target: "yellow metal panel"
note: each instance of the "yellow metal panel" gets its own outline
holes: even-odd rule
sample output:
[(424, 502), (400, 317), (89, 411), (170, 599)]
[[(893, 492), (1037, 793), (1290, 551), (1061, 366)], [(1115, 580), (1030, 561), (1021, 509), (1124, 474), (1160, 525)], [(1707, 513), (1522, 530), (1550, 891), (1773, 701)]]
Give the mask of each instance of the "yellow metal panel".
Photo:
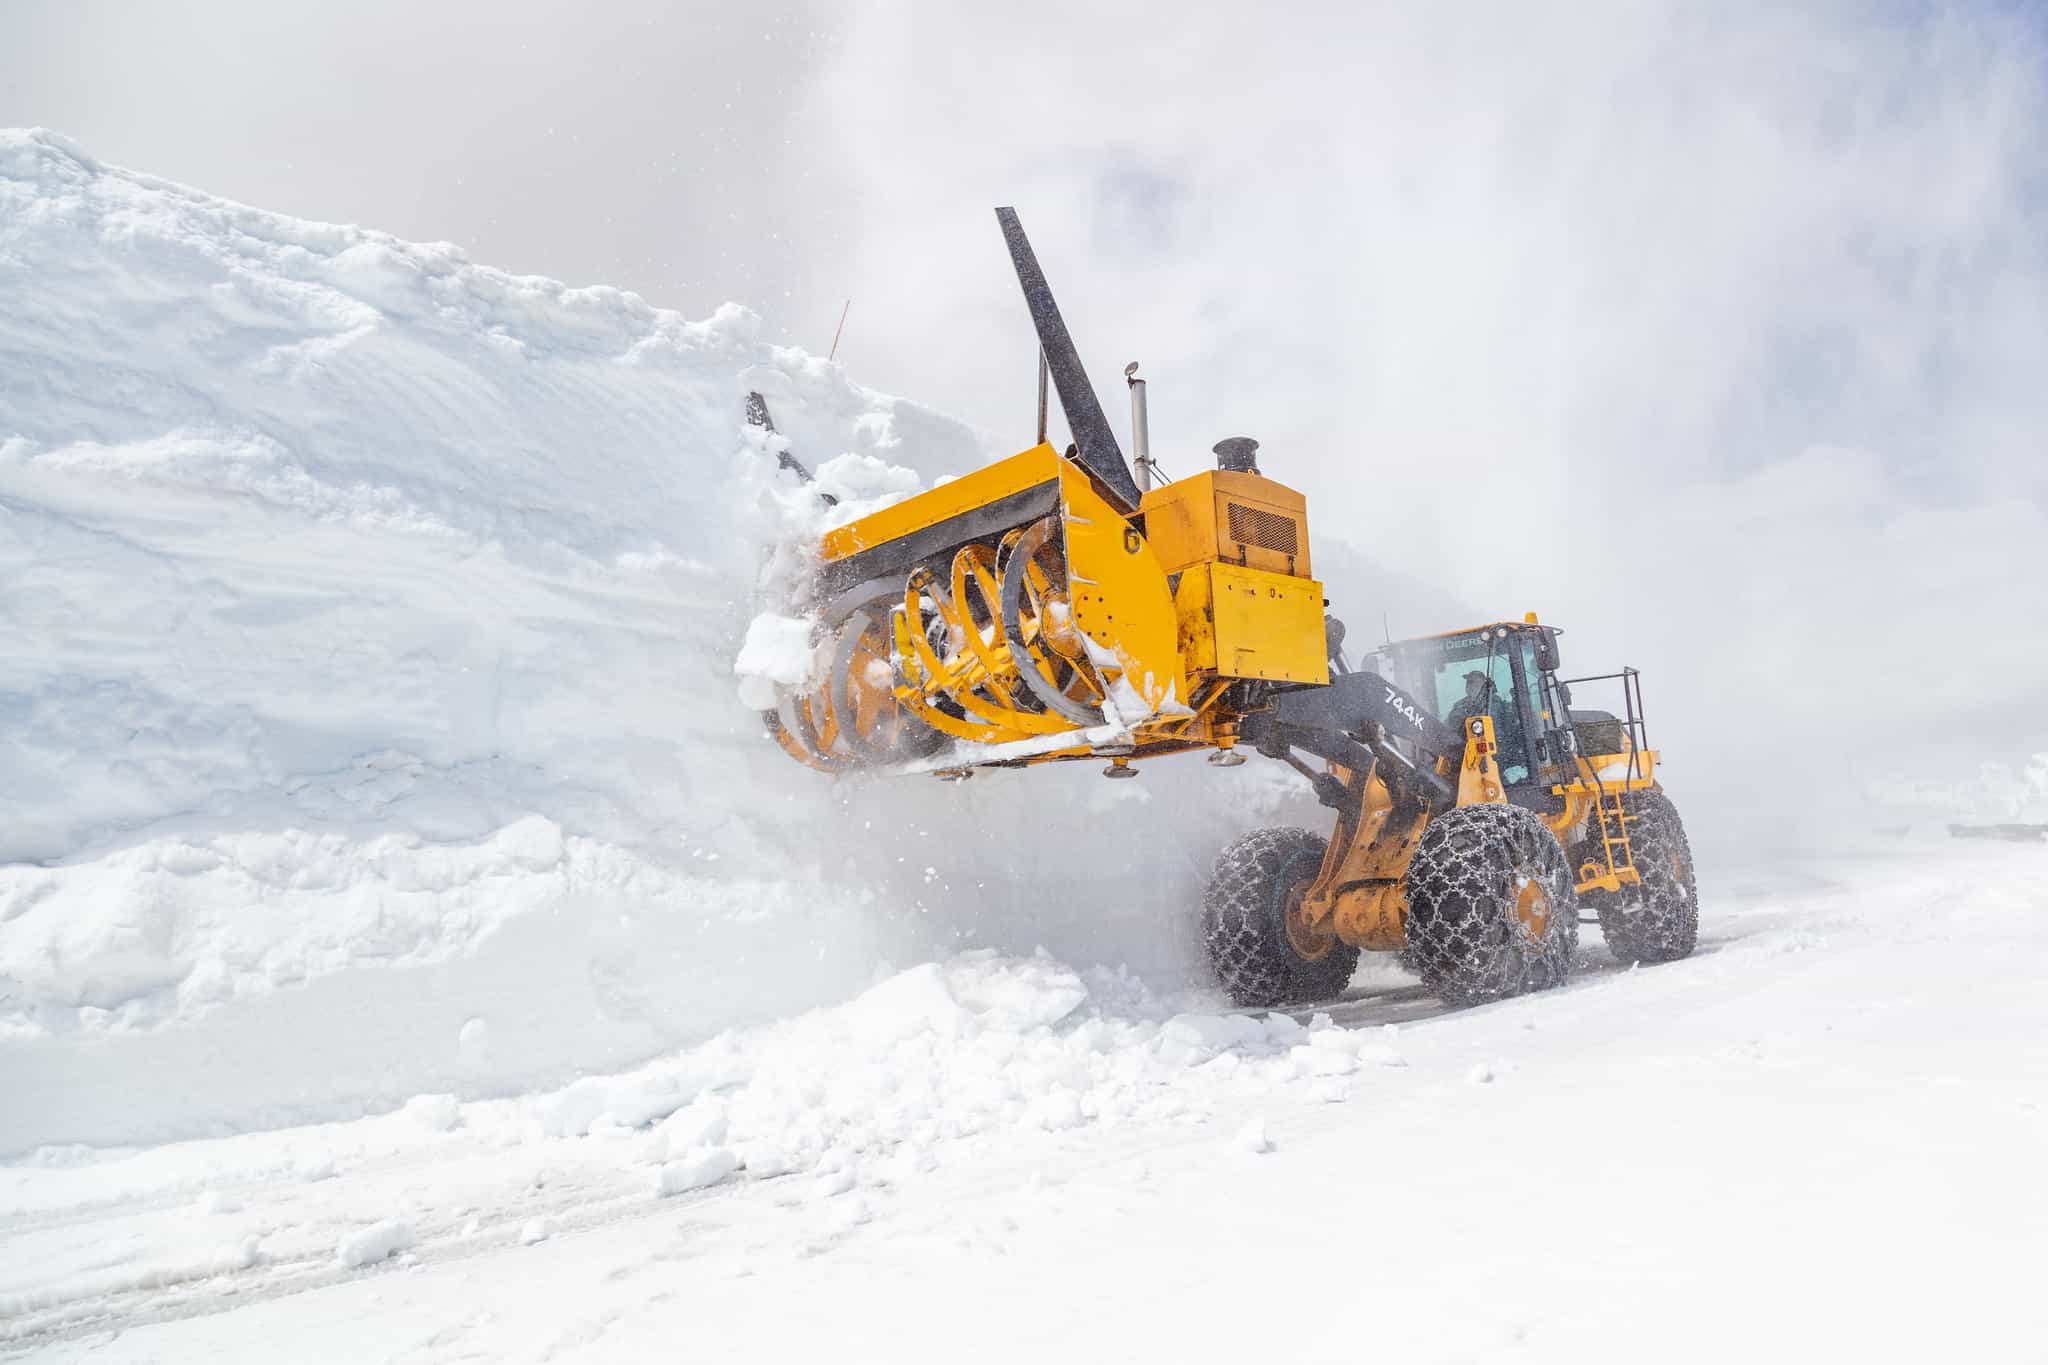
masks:
[(1406, 947), (1405, 926), (1408, 910), (1403, 884), (1406, 869), (1430, 817), (1426, 809), (1417, 809), (1394, 821), (1391, 795), (1383, 779), (1371, 774), (1361, 783), (1359, 775), (1333, 765), (1330, 772), (1359, 795), (1358, 806), (1340, 815), (1315, 884), (1302, 896), (1302, 917), (1312, 926), (1328, 926), (1342, 942), (1373, 950), (1397, 950)]
[(1211, 606), (1217, 671), (1230, 676), (1323, 685), (1329, 683), (1322, 586), (1318, 581), (1221, 562), (1205, 567), (1210, 578)]
[(1260, 475), (1211, 469), (1147, 492), (1142, 505), (1146, 534), (1167, 573), (1175, 573), (1202, 562), (1225, 559), (1249, 567), (1307, 578), (1311, 573), (1305, 499), (1299, 492)]
[(1349, 888), (1339, 893), (1334, 901), (1334, 931), (1339, 939), (1348, 944), (1374, 951), (1398, 951), (1407, 947), (1405, 925), (1409, 909), (1402, 881), (1397, 877), (1367, 883)]
[[(1073, 622), (1087, 638), (1095, 664), (1114, 666), (1152, 715), (1164, 704), (1186, 705), (1189, 694), (1182, 671), (1173, 598), (1164, 571), (1144, 536), (1096, 492), (1089, 478), (1076, 464), (1059, 461), (1064, 536)], [(1113, 679), (1111, 702), (1118, 700)], [(1126, 723), (1141, 718), (1124, 715)]]
[(1184, 668), (1190, 673), (1215, 670), (1217, 666), (1215, 627), (1212, 608), (1210, 564), (1197, 564), (1183, 572), (1175, 591), (1179, 646)]
[(1477, 715), (1466, 721), (1465, 746), (1458, 773), (1456, 805), (1461, 806), (1484, 803), (1501, 803), (1505, 801), (1498, 764), (1498, 740), (1491, 716)]
[(826, 533), (821, 541), (820, 560), (830, 562), (913, 533), (941, 521), (1060, 477), (1063, 467), (1069, 468), (1050, 444), (1043, 444), (907, 499)]
[(1215, 506), (1213, 517), (1219, 558), (1237, 562), (1246, 567), (1305, 578), (1311, 575), (1305, 499), (1300, 493), (1261, 475), (1227, 471), (1213, 471)]
[(1147, 537), (1165, 572), (1170, 574), (1219, 557), (1215, 523), (1214, 472), (1203, 472), (1151, 490), (1145, 494), (1141, 509), (1145, 519)]
[(1658, 751), (1640, 750), (1608, 755), (1579, 755), (1579, 772), (1570, 782), (1550, 787), (1553, 794), (1582, 795), (1611, 789), (1640, 790), (1654, 785), (1656, 767), (1660, 757)]

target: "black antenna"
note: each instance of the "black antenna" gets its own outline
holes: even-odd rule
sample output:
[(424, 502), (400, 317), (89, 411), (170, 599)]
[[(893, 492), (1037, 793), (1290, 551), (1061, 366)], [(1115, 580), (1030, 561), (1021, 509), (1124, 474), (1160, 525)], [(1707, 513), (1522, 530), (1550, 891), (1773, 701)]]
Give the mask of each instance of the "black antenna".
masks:
[[(772, 435), (779, 435), (763, 395), (757, 391), (749, 391), (745, 406), (745, 417), (748, 424), (764, 430)], [(803, 483), (814, 482), (813, 474), (785, 446), (777, 450), (778, 467), (795, 472)], [(831, 494), (820, 492), (817, 496), (828, 506), (836, 506), (839, 500)]]
[(1137, 511), (1142, 496), (1102, 410), (1014, 208), (998, 207), (996, 212), (1053, 381), (1075, 443), (1077, 462), (1105, 486), (1124, 513)]
[(1036, 438), (1038, 444), (1043, 444), (1047, 441), (1048, 423), (1048, 372), (1045, 352), (1041, 346), (1038, 353), (1037, 376)]

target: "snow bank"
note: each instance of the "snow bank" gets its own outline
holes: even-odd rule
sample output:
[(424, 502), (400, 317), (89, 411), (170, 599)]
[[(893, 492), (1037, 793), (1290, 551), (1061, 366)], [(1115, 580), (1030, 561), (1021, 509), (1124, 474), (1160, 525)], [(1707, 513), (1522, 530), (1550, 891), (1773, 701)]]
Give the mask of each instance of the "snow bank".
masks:
[(1179, 1014), (1125, 972), (1076, 972), (1043, 955), (1016, 959), (981, 950), (889, 974), (853, 999), (770, 1024), (735, 1028), (649, 1064), (516, 1098), (458, 1101), (445, 1094), (421, 1094), (388, 1115), (115, 1151), (49, 1147), (29, 1160), (0, 1164), (0, 1224), (13, 1229), (12, 1256), (0, 1259), (0, 1346), (88, 1325), (114, 1301), (147, 1293), (153, 1313), (231, 1292), (261, 1298), (270, 1287), (404, 1259), (422, 1265), (584, 1236), (609, 1224), (638, 1222), (658, 1199), (696, 1206), (671, 1215), (693, 1221), (723, 1207), (773, 1241), (749, 1190), (767, 1183), (773, 1208), (814, 1212), (813, 1228), (828, 1236), (888, 1215), (901, 1195), (933, 1174), (1021, 1144), (1030, 1170), (1063, 1151), (1084, 1151), (1115, 1126), (1159, 1124), (1208, 1142), (1231, 1129), (1243, 1105), (1288, 1116), (1362, 1094), (1399, 1073), (1331, 1081), (1309, 1054), (1362, 1052), (1367, 1036), (1291, 1019)]
[[(773, 465), (740, 420), (745, 390), (760, 389), (807, 457), (936, 469), (979, 459), (981, 444), (957, 424), (854, 386), (833, 365), (760, 341), (744, 308), (692, 323), (621, 292), (507, 275), (470, 263), (458, 249), (269, 214), (99, 164), (50, 133), (4, 132), (0, 145), (0, 570), (7, 649), (0, 679), (0, 1033), (11, 1069), (42, 1102), (7, 1108), (0, 1150), (59, 1137), (108, 1139), (389, 1104), (437, 1083), (472, 1093), (646, 1055), (669, 1042), (856, 990), (881, 955), (915, 954), (927, 930), (831, 875), (807, 833), (839, 813), (831, 788), (790, 773), (733, 693), (729, 659), (779, 514)], [(167, 1068), (219, 1084), (187, 1095), (126, 1082)], [(523, 1053), (514, 1007), (565, 1038)], [(466, 1021), (500, 1045), (457, 1049)], [(442, 970), (432, 990), (394, 969)], [(314, 997), (318, 983), (346, 976), (355, 988)], [(517, 924), (519, 953), (489, 947)]]
[[(968, 785), (836, 782), (795, 766), (765, 738), (733, 669), (761, 587), (797, 571), (815, 507), (741, 418), (751, 388), (849, 514), (1006, 450), (927, 410), (859, 388), (828, 362), (763, 341), (743, 307), (691, 322), (628, 294), (494, 272), (452, 248), (270, 214), (96, 162), (52, 133), (0, 135), (0, 574), (7, 649), (0, 663), (0, 1036), (11, 1101), (0, 1116), (0, 1153), (56, 1141), (129, 1142), (357, 1114), (428, 1092), (502, 1094), (625, 1065), (731, 1027), (854, 995), (879, 969), (978, 945), (1130, 966), (1171, 987), (1200, 973), (1192, 910), (1212, 852), (1248, 822), (1302, 810), (1292, 775), (1256, 764), (1224, 778), (1188, 762), (1115, 785), (1086, 770), (994, 775)], [(789, 639), (759, 639), (750, 655), (770, 675), (793, 666)]]
[(1253, 1087), (1320, 1081), (1402, 1061), (1391, 1025), (1375, 1035), (1333, 1027), (1325, 1016), (1306, 1028), (1290, 1016), (1176, 1013), (1131, 975), (1092, 968), (1085, 976), (1046, 956), (1013, 959), (980, 949), (896, 973), (847, 1003), (723, 1035), (627, 1074), (589, 1080), (524, 1101), (523, 1126), (544, 1136), (605, 1138), (645, 1130), (638, 1157), (657, 1166), (657, 1193), (700, 1188), (744, 1165), (757, 1176), (810, 1167), (834, 1194), (910, 1161), (938, 1142), (1021, 1128), (1055, 1131), (1179, 1109), (1207, 1090), (1186, 1084), (1189, 1071), (1217, 1067)]

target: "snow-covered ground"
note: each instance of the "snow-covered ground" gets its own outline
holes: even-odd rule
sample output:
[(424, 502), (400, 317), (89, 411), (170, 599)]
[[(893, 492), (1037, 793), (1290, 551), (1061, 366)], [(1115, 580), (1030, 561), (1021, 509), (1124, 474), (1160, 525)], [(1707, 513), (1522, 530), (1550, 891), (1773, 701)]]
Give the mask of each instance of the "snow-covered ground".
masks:
[[(452, 248), (280, 217), (102, 164), (50, 133), (0, 136), (0, 1087), (0, 1348), (55, 1360), (836, 1358), (1187, 1359), (2023, 1358), (2048, 1326), (2031, 1282), (2048, 1230), (2037, 1173), (2048, 1139), (2043, 848), (1952, 845), (1924, 823), (1854, 854), (1704, 868), (1706, 943), (1688, 963), (1620, 973), (1589, 930), (1581, 978), (1564, 993), (1447, 1015), (1383, 958), (1323, 1018), (1229, 1013), (1202, 973), (1192, 911), (1214, 850), (1247, 826), (1322, 820), (1286, 768), (1165, 762), (1119, 784), (1086, 769), (989, 775), (969, 784), (831, 781), (791, 764), (763, 735), (734, 658), (809, 513), (739, 413), (758, 388), (800, 454), (848, 496), (922, 483), (1009, 448), (760, 337), (744, 308), (693, 323), (625, 294), (490, 271)], [(1390, 578), (1318, 532), (1318, 566), (1363, 621)], [(2039, 804), (2039, 767), (1923, 806), (2026, 814)], [(1686, 808), (1684, 754), (1666, 768)]]
[(1370, 972), (1324, 1019), (1171, 1012), (1126, 978), (1075, 974), (1049, 960), (970, 957), (907, 971), (846, 1004), (722, 1037), (633, 1071), (515, 1100), (466, 1103), (425, 1095), (389, 1116), (122, 1152), (50, 1151), (0, 1173), (0, 1336), (51, 1361), (278, 1360), (953, 1359), (1343, 1360), (2035, 1359), (2048, 1325), (2037, 1282), (2048, 1217), (2038, 1166), (2048, 1141), (2048, 998), (2038, 987), (2048, 928), (2041, 850), (1928, 844), (1710, 893), (1702, 952), (1680, 965), (1616, 971), (1592, 935), (1580, 977), (1564, 992), (1442, 1014), (1392, 971)]

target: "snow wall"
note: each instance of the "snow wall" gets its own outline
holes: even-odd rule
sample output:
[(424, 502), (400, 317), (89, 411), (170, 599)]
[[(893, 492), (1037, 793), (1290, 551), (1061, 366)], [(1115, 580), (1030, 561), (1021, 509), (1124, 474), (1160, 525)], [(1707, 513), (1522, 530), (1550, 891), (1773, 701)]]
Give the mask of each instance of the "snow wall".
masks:
[[(741, 421), (744, 392), (760, 389), (798, 452), (830, 477), (898, 466), (925, 480), (1012, 450), (924, 408), (862, 389), (833, 364), (763, 339), (743, 307), (695, 323), (624, 293), (499, 273), (441, 246), (261, 212), (96, 162), (58, 135), (14, 131), (0, 144), (0, 721), (0, 1154), (54, 1142), (121, 1143), (357, 1114), (430, 1090), (478, 1096), (552, 1083), (855, 992), (889, 968), (975, 946), (1130, 968), (1158, 990), (1204, 988), (1195, 924), (1201, 883), (1219, 845), (1253, 824), (1323, 821), (1291, 772), (1263, 761), (1220, 773), (1191, 758), (1148, 766), (1140, 782), (1105, 783), (1092, 765), (983, 776), (968, 784), (830, 779), (791, 763), (740, 700), (732, 665), (767, 549), (790, 532), (792, 488)], [(1371, 601), (1371, 566), (1319, 534), (1319, 564), (1338, 600)]]

